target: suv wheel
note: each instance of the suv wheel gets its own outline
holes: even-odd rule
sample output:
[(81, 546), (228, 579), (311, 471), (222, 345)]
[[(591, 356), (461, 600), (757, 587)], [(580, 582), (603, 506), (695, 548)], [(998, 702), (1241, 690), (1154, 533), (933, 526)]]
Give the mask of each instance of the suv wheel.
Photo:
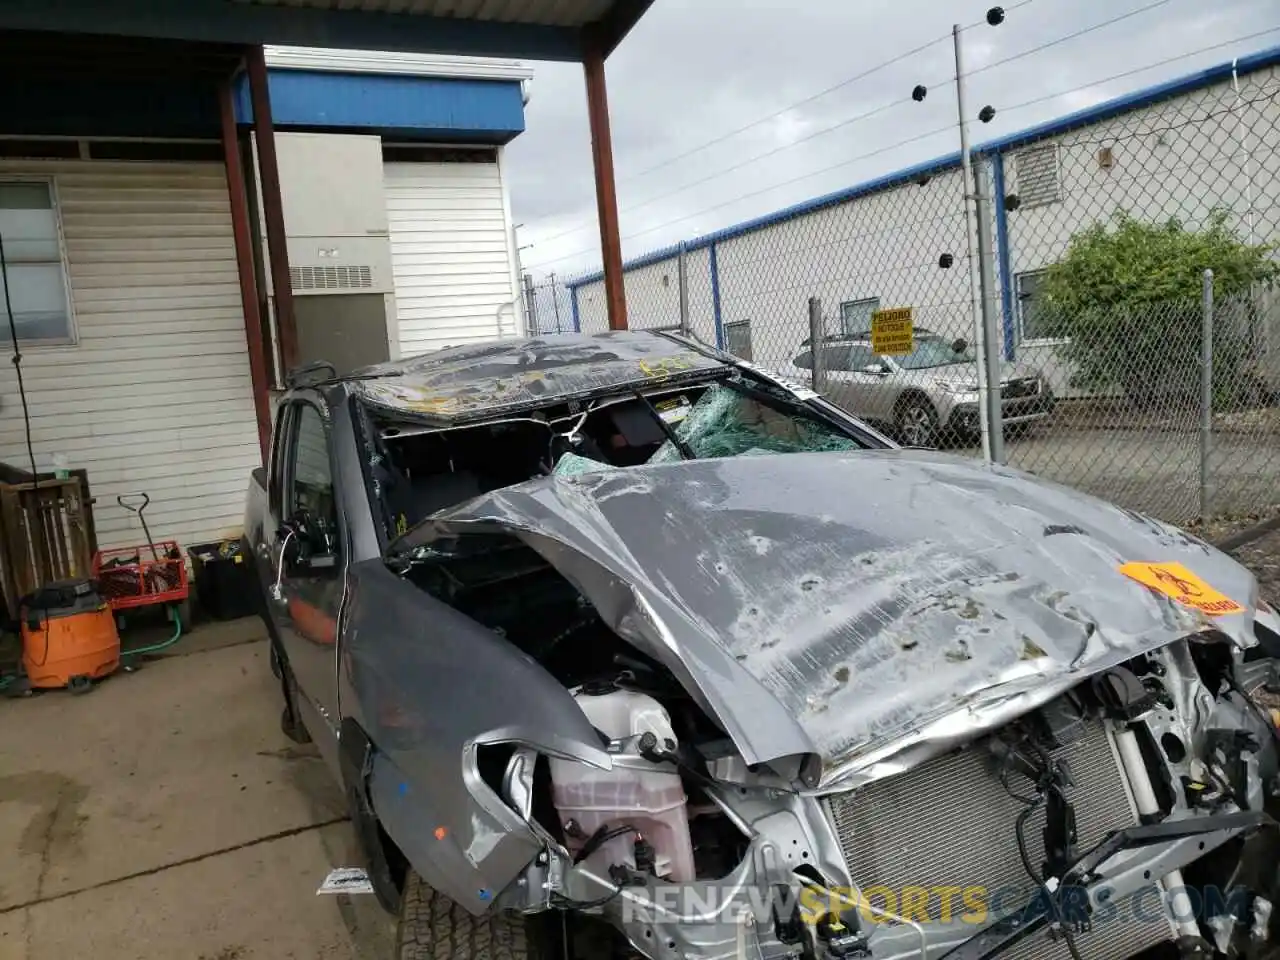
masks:
[(909, 398), (901, 403), (896, 414), (896, 426), (899, 436), (905, 445), (915, 447), (936, 447), (938, 435), (938, 424), (937, 415), (930, 403), (922, 398)]
[(478, 919), (429, 886), (410, 868), (406, 876), (396, 940), (396, 960), (542, 960), (547, 955), (539, 930), (529, 918), (498, 912)]

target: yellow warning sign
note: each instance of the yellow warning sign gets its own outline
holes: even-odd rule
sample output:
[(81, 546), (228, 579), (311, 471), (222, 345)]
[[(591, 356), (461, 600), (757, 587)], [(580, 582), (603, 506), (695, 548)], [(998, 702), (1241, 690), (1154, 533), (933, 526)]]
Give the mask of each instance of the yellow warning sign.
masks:
[(1183, 605), (1197, 609), (1211, 616), (1217, 616), (1244, 612), (1245, 608), (1213, 588), (1189, 569), (1177, 562), (1156, 563), (1135, 562), (1122, 565), (1118, 571), (1134, 580), (1169, 596)]
[(872, 349), (877, 354), (891, 356), (909, 355), (914, 349), (913, 320), (913, 306), (875, 310), (871, 316), (871, 331)]

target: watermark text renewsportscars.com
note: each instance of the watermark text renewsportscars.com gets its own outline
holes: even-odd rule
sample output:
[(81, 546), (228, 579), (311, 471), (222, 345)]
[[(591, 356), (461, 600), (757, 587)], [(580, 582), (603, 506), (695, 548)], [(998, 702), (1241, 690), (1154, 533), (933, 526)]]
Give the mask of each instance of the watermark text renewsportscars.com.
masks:
[[(845, 915), (855, 910), (865, 924), (906, 921), (922, 923), (963, 923), (979, 928), (1010, 914), (1044, 912), (1046, 890), (1024, 884), (998, 887), (952, 885), (848, 888), (765, 888), (698, 884), (662, 886), (644, 892), (643, 897), (623, 897), (620, 905), (624, 922), (655, 922), (694, 918), (697, 922), (740, 921), (744, 913), (763, 925), (778, 917), (792, 917), (797, 910), (802, 921), (813, 924), (828, 915)], [(1057, 911), (1066, 922), (1094, 926), (1116, 921), (1155, 923), (1192, 920), (1240, 911), (1248, 906), (1248, 892), (1238, 889), (1227, 891), (1214, 887), (1166, 890), (1151, 884), (1123, 898), (1113, 897), (1105, 887), (1064, 886), (1054, 893)]]

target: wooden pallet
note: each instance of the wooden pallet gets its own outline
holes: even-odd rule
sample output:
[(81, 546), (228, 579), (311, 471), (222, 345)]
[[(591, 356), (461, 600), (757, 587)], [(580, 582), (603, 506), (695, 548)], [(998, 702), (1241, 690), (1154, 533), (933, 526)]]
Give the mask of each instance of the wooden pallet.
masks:
[(92, 509), (81, 478), (73, 476), (67, 479), (43, 479), (38, 482), (0, 483), (0, 548), (3, 564), (3, 587), (8, 608), (15, 612), (20, 598), (49, 582), (92, 575), (93, 536)]

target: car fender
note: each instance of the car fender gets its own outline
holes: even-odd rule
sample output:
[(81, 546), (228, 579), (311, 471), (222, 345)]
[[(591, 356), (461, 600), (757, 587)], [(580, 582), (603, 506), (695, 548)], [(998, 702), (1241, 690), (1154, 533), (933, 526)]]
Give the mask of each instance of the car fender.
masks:
[(545, 844), (478, 772), (477, 753), (486, 745), (521, 744), (543, 753), (607, 769), (612, 764), (599, 735), (565, 688), (535, 661), (512, 644), (394, 574), (379, 560), (354, 565), (349, 571), (350, 582), (341, 641), (344, 728), (362, 731), (343, 747), (344, 780), (360, 771), (375, 819), (426, 883), (475, 915), (484, 914), (499, 893), (520, 875)]

